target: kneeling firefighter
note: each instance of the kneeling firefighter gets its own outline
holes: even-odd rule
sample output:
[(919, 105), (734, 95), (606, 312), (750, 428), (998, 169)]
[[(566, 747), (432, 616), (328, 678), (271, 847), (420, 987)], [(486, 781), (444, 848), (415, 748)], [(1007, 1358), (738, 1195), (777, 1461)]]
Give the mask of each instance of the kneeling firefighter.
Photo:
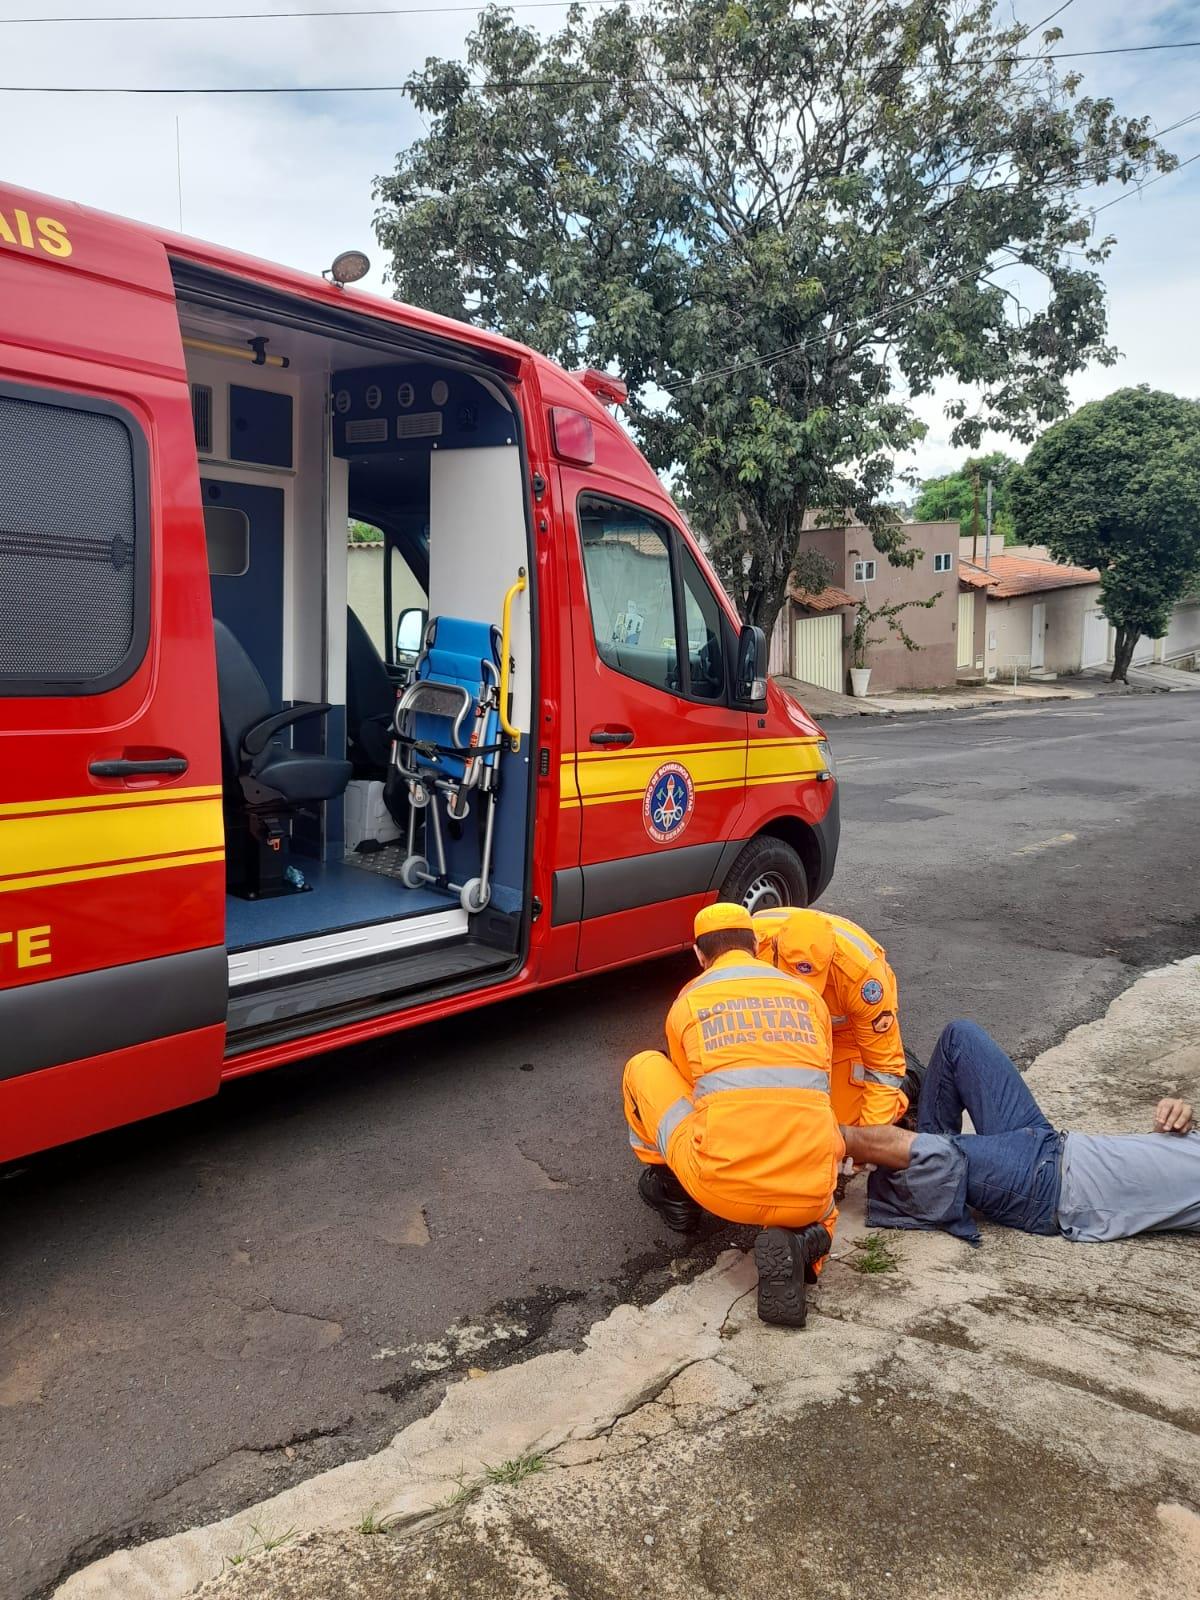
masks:
[(749, 913), (742, 906), (718, 903), (705, 908), (695, 917), (695, 951), (703, 972), (683, 989), (666, 1017), (667, 1053), (644, 1051), (626, 1063), (623, 1091), (631, 1145), (645, 1167), (638, 1192), (678, 1232), (697, 1226), (702, 1208), (727, 1221), (761, 1227), (754, 1251), (759, 1272), (758, 1315), (765, 1321), (802, 1328), (806, 1318), (806, 1282), (813, 1282), (830, 1248), (836, 1217), (834, 1190), (845, 1147), (829, 1098), (831, 1034), (828, 1010), (813, 984), (755, 958), (756, 939)]
[(835, 1117), (843, 1126), (871, 1126), (895, 1123), (905, 1116), (920, 1087), (907, 1062), (898, 1017), (898, 986), (883, 947), (863, 929), (846, 918), (811, 909), (785, 907), (760, 913), (753, 919), (759, 959), (772, 962), (782, 971), (803, 977), (821, 993), (830, 1013), (833, 1033), (831, 1096)]

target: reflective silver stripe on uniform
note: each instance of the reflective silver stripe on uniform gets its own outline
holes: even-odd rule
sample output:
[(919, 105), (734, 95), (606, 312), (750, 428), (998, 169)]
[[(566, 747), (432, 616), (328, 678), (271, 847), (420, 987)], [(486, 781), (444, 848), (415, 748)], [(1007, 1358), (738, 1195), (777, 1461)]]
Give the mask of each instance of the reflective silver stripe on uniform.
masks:
[(781, 1065), (716, 1070), (703, 1074), (696, 1082), (694, 1092), (696, 1099), (715, 1093), (757, 1088), (793, 1088), (812, 1089), (828, 1092), (829, 1074), (820, 1068)]
[(755, 981), (761, 984), (769, 982), (785, 986), (784, 991), (800, 992), (810, 1000), (814, 992), (811, 985), (805, 983), (799, 978), (780, 971), (763, 961), (754, 966), (739, 967), (711, 968), (689, 984), (683, 992), (688, 995), (703, 987), (732, 980)]
[(830, 1019), (832, 1026), (843, 1026), (847, 1024), (849, 1019), (844, 1015), (831, 1015)]
[(856, 935), (850, 932), (839, 925), (834, 924), (835, 936), (843, 938), (861, 952), (869, 962), (873, 962), (877, 959), (876, 952), (867, 945)]
[(866, 1068), (862, 1062), (854, 1062), (851, 1066), (850, 1076), (853, 1083), (859, 1084), (870, 1083), (887, 1087), (899, 1088), (902, 1081), (901, 1075)]
[(653, 1152), (656, 1147), (647, 1143), (639, 1137), (631, 1127), (629, 1133), (629, 1141), (632, 1148), (636, 1150), (640, 1150), (648, 1152)]
[(763, 981), (769, 979), (775, 981), (782, 979), (787, 982), (787, 975), (780, 973), (767, 963), (759, 963), (753, 966), (735, 966), (720, 968), (710, 968), (688, 985), (686, 992), (690, 993), (699, 988), (732, 979), (749, 979)]
[(685, 1097), (681, 1097), (669, 1107), (660, 1119), (656, 1135), (658, 1152), (666, 1159), (668, 1143), (671, 1135), (679, 1125), (694, 1109), (692, 1101)]

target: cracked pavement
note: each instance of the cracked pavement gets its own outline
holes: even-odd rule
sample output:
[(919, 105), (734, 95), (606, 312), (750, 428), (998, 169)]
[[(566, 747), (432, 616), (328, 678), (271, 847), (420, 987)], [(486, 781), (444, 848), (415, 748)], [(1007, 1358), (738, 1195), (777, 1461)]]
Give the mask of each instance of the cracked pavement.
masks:
[[(364, 1455), (439, 1402), (449, 1375), (575, 1346), (584, 1331), (624, 1299), (646, 1300), (711, 1262), (732, 1235), (716, 1229), (677, 1267), (676, 1242), (637, 1201), (617, 1096), (622, 1061), (659, 1034), (667, 1003), (689, 967), (675, 960), (602, 978), (235, 1084), (216, 1101), (36, 1159), (4, 1177), (3, 1304), (0, 1308), (0, 1562), (14, 1598), (34, 1595), (108, 1548), (224, 1515), (335, 1464)], [(1139, 970), (1200, 947), (1194, 826), (1200, 695), (1165, 695), (832, 726), (843, 782), (843, 856), (827, 903), (864, 922), (885, 941), (901, 979), (906, 1037), (923, 1054), (950, 1014), (974, 1015), (1024, 1060), (1096, 1011)], [(435, 1344), (447, 1345), (448, 1367), (420, 1366)]]

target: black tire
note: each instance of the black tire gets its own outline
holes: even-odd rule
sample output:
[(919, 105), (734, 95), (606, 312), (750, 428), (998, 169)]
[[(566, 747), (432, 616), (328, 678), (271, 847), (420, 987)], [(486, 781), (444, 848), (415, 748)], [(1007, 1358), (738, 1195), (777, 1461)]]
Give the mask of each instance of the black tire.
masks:
[(737, 857), (719, 891), (720, 900), (745, 905), (754, 913), (783, 905), (805, 907), (809, 901), (807, 878), (803, 864), (797, 852), (783, 840), (767, 835), (760, 835), (749, 842)]

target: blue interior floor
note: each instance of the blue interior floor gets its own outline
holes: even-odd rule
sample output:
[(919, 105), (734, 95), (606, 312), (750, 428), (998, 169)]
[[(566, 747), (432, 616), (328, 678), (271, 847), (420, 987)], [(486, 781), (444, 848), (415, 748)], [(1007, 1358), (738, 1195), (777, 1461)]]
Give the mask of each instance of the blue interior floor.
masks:
[(394, 878), (335, 861), (324, 863), (298, 858), (294, 861), (312, 887), (309, 891), (255, 901), (226, 896), (226, 944), (230, 951), (269, 944), (451, 908), (458, 905), (458, 897), (430, 888), (408, 889)]

